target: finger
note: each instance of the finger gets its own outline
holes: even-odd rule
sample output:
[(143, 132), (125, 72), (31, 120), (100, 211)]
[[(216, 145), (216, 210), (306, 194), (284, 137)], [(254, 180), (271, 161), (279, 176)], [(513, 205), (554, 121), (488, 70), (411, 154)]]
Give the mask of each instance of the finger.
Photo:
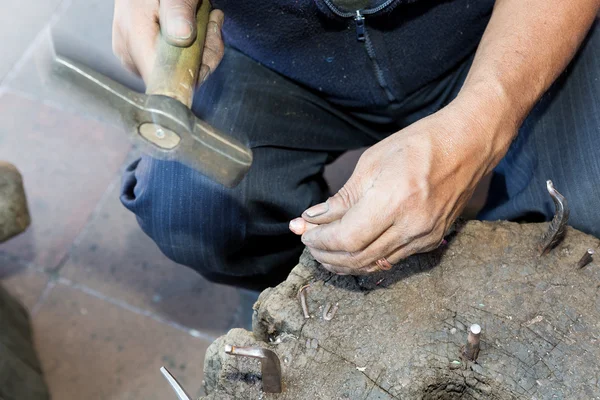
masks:
[(408, 243), (410, 239), (405, 238), (393, 227), (391, 227), (372, 243), (363, 250), (357, 252), (335, 251), (326, 251), (318, 249), (310, 249), (313, 256), (318, 262), (334, 265), (349, 267), (353, 269), (369, 268), (374, 266), (376, 261), (393, 253)]
[(212, 72), (216, 70), (224, 55), (225, 48), (222, 36), (222, 29), (224, 21), (224, 15), (222, 11), (218, 10), (212, 10), (209, 16), (209, 22), (207, 28), (207, 32), (204, 49), (202, 57), (202, 63), (199, 78), (199, 83), (202, 84)]
[(401, 261), (413, 255), (432, 251), (438, 248), (441, 244), (443, 240), (433, 240), (429, 237), (423, 237), (414, 240), (390, 254), (386, 258), (392, 265), (396, 265)]
[(329, 251), (344, 251), (353, 253), (363, 250), (374, 241), (394, 223), (386, 208), (387, 200), (383, 197), (379, 197), (373, 192), (369, 192), (340, 219), (330, 223), (318, 226), (306, 232), (302, 237), (303, 243), (310, 248)]
[(128, 31), (126, 40), (124, 43), (125, 46), (121, 52), (125, 61), (130, 60), (130, 69), (133, 69), (139, 73), (145, 81), (148, 81), (154, 65), (155, 55), (155, 46), (159, 31), (158, 20), (158, 15), (155, 10), (149, 9), (147, 10), (142, 10), (139, 18), (134, 19)]
[(317, 225), (307, 222), (303, 219), (301, 218), (297, 218), (295, 219), (290, 221), (289, 225), (289, 229), (294, 233), (297, 235), (301, 236), (302, 235), (307, 231), (316, 227)]
[(350, 275), (354, 273), (351, 269), (343, 267), (326, 264), (321, 264), (325, 269), (337, 275)]
[(113, 53), (119, 60), (124, 67), (131, 72), (137, 75), (141, 75), (135, 64), (128, 50), (126, 45), (126, 41), (123, 36), (116, 22), (113, 25), (112, 41), (112, 45)]
[(160, 0), (160, 21), (161, 29), (167, 42), (172, 45), (185, 47), (191, 45), (196, 37), (196, 29), (197, 25), (196, 18), (196, 11), (200, 0)]
[(302, 215), (303, 218), (308, 221), (315, 224), (326, 224), (341, 219), (357, 200), (353, 200), (358, 196), (353, 195), (353, 191), (344, 186), (333, 196), (329, 198), (326, 202), (318, 204), (305, 211)]

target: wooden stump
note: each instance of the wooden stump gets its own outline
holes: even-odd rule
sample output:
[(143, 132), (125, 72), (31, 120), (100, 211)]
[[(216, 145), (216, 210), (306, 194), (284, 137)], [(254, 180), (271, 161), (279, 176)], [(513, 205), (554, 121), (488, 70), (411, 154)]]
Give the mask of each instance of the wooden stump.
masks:
[[(600, 399), (600, 265), (595, 261), (581, 270), (575, 266), (587, 248), (598, 248), (599, 240), (570, 228), (565, 240), (545, 257), (538, 256), (537, 244), (548, 224), (485, 223), (474, 221), (465, 225), (446, 246), (431, 253), (410, 257), (391, 271), (366, 277), (336, 276), (324, 271), (307, 252), (284, 283), (263, 292), (255, 306), (253, 333), (237, 329), (220, 338), (208, 348), (205, 363), (206, 399), (485, 399)], [(260, 365), (254, 360), (229, 356), (223, 352), (225, 344), (240, 346), (264, 346), (280, 355), (285, 390), (280, 394), (261, 394)], [(482, 327), (480, 350), (476, 363), (461, 357), (470, 324), (478, 324)], [(297, 296), (298, 288), (310, 283), (307, 296), (311, 318), (305, 320)], [(323, 320), (323, 309), (328, 303), (340, 305), (332, 321)]]

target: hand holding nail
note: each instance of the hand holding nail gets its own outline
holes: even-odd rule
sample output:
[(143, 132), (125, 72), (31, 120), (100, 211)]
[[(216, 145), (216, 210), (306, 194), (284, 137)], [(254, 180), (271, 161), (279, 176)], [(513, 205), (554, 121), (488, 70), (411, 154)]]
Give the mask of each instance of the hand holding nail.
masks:
[(452, 112), (445, 109), (410, 126), (373, 146), (362, 155), (351, 177), (343, 188), (331, 198), (306, 210), (301, 217), (290, 221), (290, 230), (298, 235), (314, 257), (329, 271), (339, 274), (361, 275), (383, 270), (413, 254), (433, 250), (440, 245), (446, 232), (465, 206), (478, 182), (491, 166), (490, 160), (482, 156), (481, 143), (473, 140), (477, 137), (476, 132), (457, 132), (452, 130), (461, 114)]

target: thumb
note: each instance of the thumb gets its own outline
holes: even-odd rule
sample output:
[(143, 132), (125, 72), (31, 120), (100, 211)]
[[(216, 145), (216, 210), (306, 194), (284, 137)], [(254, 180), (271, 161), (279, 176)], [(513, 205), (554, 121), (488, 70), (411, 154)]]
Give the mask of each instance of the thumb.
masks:
[(196, 14), (198, 6), (200, 0), (160, 0), (160, 20), (161, 30), (168, 43), (175, 46), (180, 46), (184, 47), (192, 44), (196, 37), (197, 22), (196, 21)]
[(304, 220), (313, 224), (327, 224), (342, 218), (346, 213), (359, 199), (350, 185), (346, 184), (333, 196), (329, 198), (326, 202), (318, 204), (306, 210), (301, 216)]

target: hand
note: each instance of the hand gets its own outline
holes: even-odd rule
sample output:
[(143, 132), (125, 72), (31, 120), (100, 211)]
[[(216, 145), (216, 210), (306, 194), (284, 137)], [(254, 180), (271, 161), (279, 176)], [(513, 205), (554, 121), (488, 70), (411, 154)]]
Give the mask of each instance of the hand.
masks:
[(302, 236), (302, 240), (315, 258), (333, 273), (359, 275), (377, 271), (376, 261), (384, 256), (392, 265), (413, 254), (430, 251), (439, 246), (452, 223), (459, 216), (481, 178), (495, 166), (507, 150), (516, 129), (512, 124), (484, 124), (472, 117), (479, 114), (457, 101), (439, 112), (419, 121), (373, 146), (363, 154), (347, 184), (325, 203), (314, 206), (303, 213), (302, 217), (291, 221), (290, 230)]
[[(172, 45), (185, 47), (191, 45), (196, 37), (196, 12), (201, 0), (115, 0), (113, 27), (113, 52), (129, 70), (141, 76), (144, 80), (148, 79), (153, 68), (155, 57), (155, 41), (161, 27), (167, 41)], [(210, 15), (199, 77), (199, 83), (203, 82), (211, 72), (216, 69), (224, 54), (224, 46), (221, 34), (224, 16), (221, 10), (213, 10)]]

